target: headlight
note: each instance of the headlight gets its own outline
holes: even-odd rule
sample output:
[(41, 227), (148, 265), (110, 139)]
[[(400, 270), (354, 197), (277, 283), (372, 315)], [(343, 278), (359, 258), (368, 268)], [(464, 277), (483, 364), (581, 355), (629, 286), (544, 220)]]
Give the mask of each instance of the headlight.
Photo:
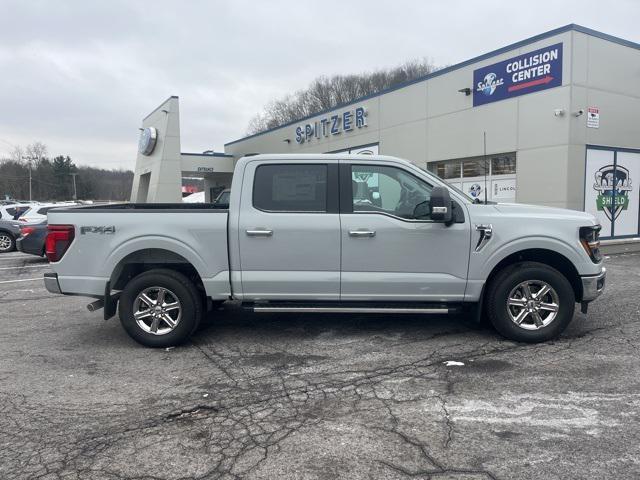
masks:
[(603, 259), (599, 249), (600, 246), (599, 235), (601, 228), (600, 224), (595, 226), (581, 227), (579, 231), (581, 243), (586, 252), (594, 263), (598, 263)]

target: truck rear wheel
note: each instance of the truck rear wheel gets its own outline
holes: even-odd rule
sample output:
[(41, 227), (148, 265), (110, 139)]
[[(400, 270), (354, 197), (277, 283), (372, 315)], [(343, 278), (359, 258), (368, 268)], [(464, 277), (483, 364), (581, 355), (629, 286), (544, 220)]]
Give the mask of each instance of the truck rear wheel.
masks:
[(193, 283), (186, 277), (180, 273), (169, 269), (155, 269), (143, 273), (132, 279), (125, 287), (120, 297), (119, 304), (119, 314), (121, 323), (129, 335), (140, 344), (150, 347), (166, 347), (178, 345), (187, 340), (199, 325), (203, 310), (203, 303), (201, 297)]
[(487, 312), (490, 320), (498, 332), (509, 339), (516, 341), (534, 343), (550, 340), (561, 334), (572, 320), (575, 308), (575, 296), (572, 286), (564, 275), (550, 266), (536, 262), (523, 262), (511, 266), (498, 273), (487, 288)]

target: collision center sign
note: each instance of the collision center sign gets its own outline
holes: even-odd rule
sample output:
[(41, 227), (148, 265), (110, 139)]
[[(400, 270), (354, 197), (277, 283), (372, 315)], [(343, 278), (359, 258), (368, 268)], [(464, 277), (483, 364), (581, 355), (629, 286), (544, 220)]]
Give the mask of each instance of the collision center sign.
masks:
[(562, 58), (563, 44), (559, 43), (475, 70), (473, 74), (473, 105), (477, 106), (522, 95), (562, 85)]

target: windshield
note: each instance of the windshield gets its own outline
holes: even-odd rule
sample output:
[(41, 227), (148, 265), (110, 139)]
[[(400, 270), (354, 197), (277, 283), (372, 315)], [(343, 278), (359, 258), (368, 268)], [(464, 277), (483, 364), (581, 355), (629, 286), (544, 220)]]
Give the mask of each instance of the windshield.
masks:
[(478, 203), (478, 200), (465, 193), (465, 192), (449, 183), (428, 170), (418, 165), (416, 165), (418, 168), (430, 176), (430, 177), (435, 178), (442, 182), (457, 193), (461, 195), (472, 203)]

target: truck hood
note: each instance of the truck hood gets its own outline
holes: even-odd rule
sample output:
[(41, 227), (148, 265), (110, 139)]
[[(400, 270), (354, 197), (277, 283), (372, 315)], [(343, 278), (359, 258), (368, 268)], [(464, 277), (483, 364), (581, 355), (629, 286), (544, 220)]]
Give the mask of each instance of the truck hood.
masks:
[(523, 218), (529, 217), (542, 218), (581, 222), (585, 225), (594, 225), (598, 224), (597, 219), (592, 215), (588, 213), (574, 210), (550, 207), (524, 204), (498, 203), (493, 206), (497, 211), (505, 215)]

